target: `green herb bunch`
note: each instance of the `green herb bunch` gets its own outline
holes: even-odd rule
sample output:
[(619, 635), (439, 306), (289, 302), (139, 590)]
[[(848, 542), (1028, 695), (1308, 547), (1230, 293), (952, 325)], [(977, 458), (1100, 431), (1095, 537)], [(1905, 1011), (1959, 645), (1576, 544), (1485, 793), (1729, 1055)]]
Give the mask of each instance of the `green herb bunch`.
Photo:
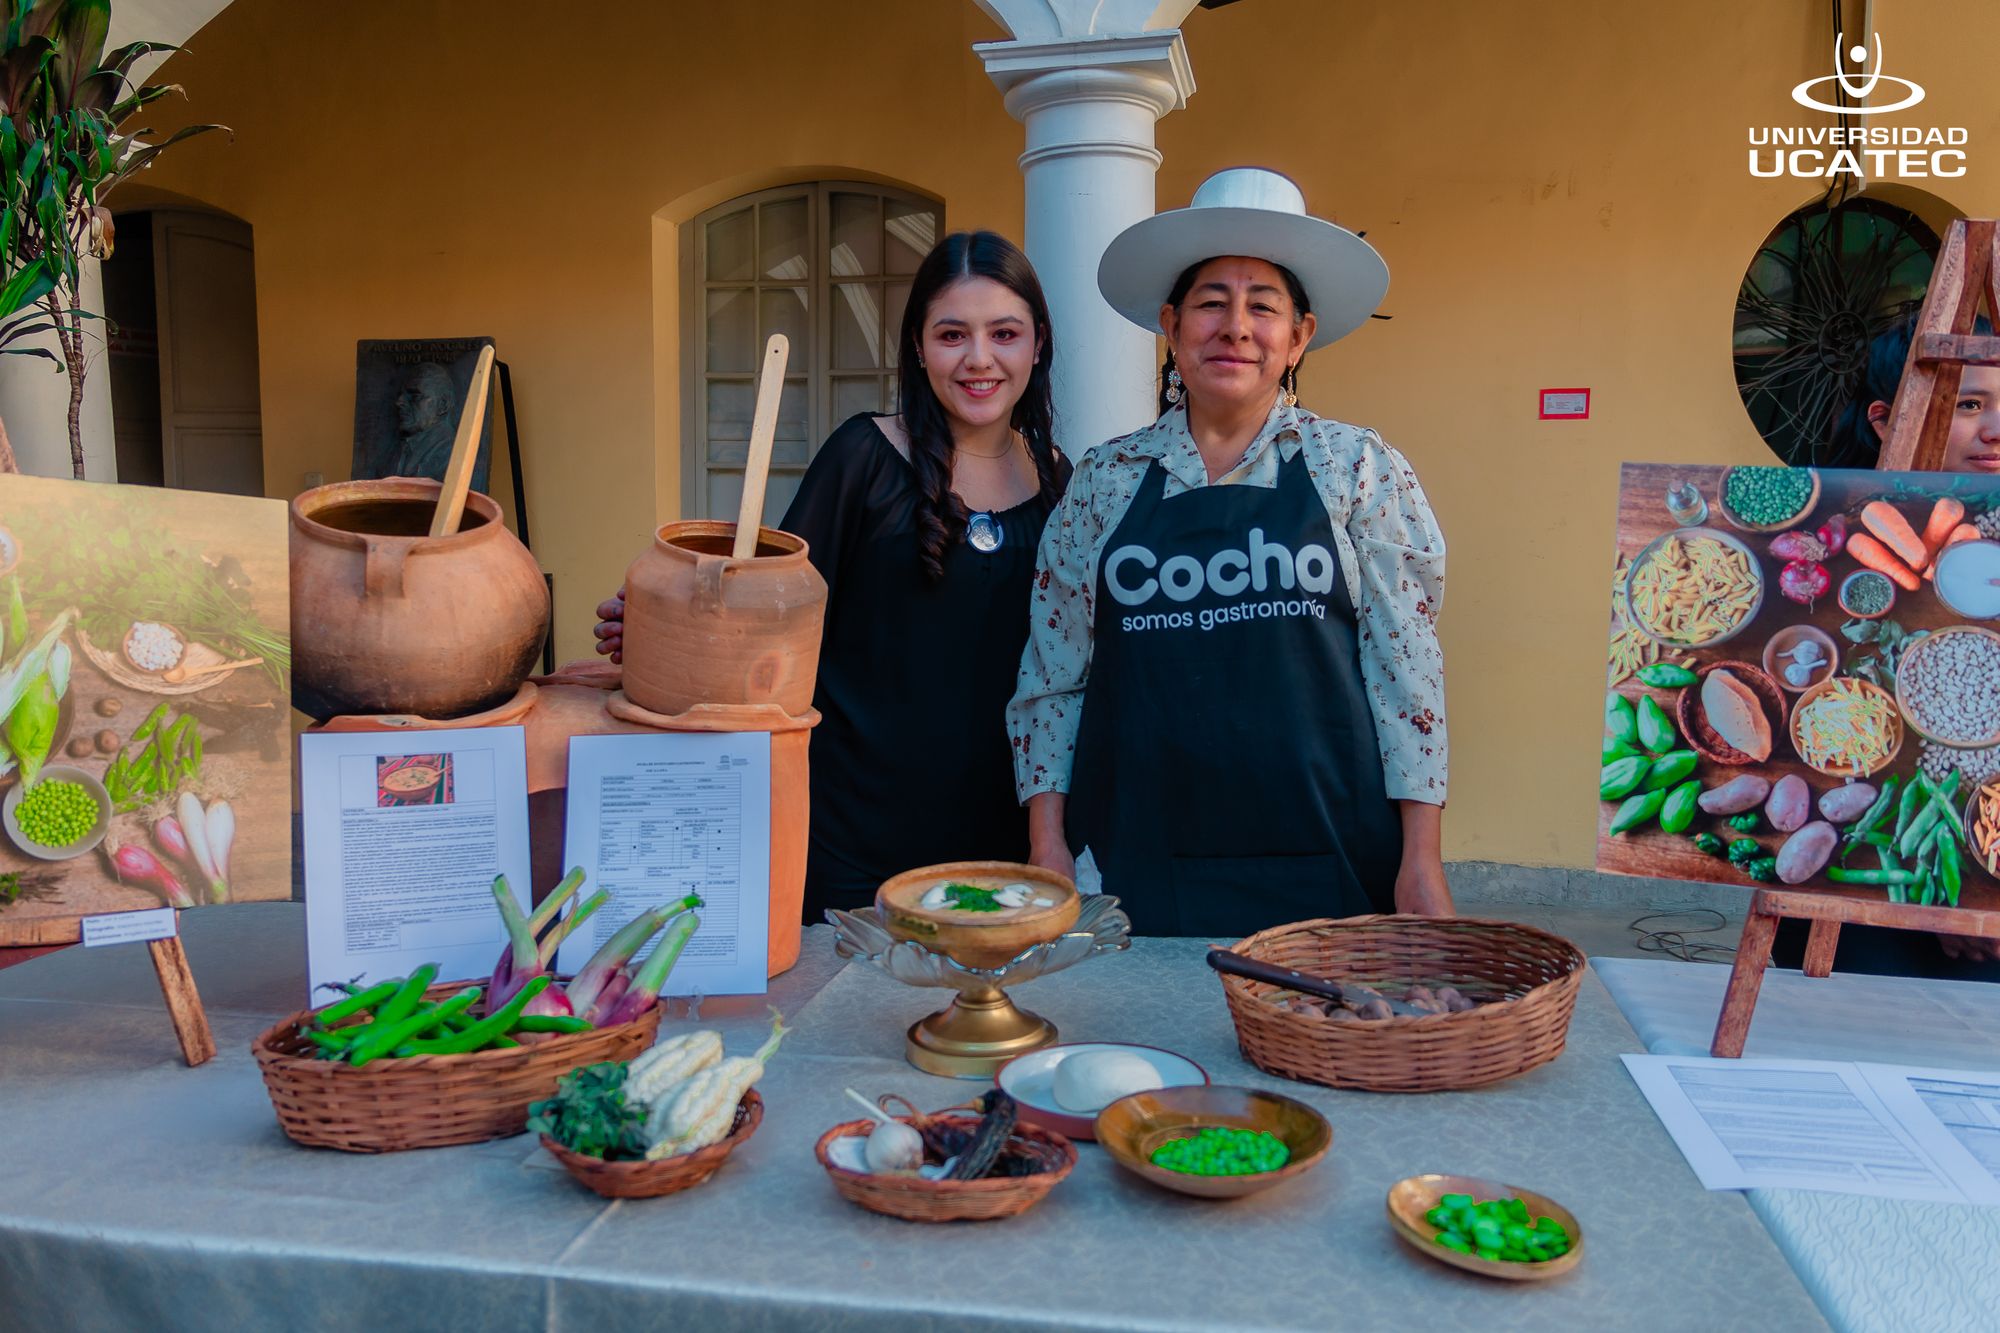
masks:
[(602, 1062), (577, 1069), (559, 1080), (555, 1097), (531, 1104), (527, 1128), (531, 1131), (548, 1135), (575, 1153), (607, 1160), (643, 1159), (646, 1152), (644, 1108), (628, 1101), (623, 1088), (628, 1065), (624, 1062)]
[(164, 531), (124, 527), (101, 530), (65, 515), (54, 519), (35, 538), (37, 550), (47, 552), (27, 590), (37, 612), (45, 618), (70, 605), (79, 608), (81, 628), (100, 649), (116, 653), (132, 623), (139, 621), (163, 622), (228, 657), (263, 657), (262, 670), (281, 690), (290, 670), (289, 631), (266, 626), (245, 592), (195, 553), (178, 547)]

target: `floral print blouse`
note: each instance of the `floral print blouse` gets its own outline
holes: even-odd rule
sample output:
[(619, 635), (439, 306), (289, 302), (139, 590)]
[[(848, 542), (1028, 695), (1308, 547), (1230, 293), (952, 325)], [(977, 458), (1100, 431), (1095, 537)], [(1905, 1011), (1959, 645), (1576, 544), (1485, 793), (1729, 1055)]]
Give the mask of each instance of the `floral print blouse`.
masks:
[[(1375, 718), (1388, 797), (1442, 805), (1446, 798), (1447, 764), (1443, 659), (1435, 627), (1444, 588), (1445, 543), (1410, 463), (1373, 431), (1316, 416), (1280, 400), (1239, 464), (1212, 485), (1277, 486), (1280, 465), (1303, 450), (1308, 471), (1327, 508), (1358, 623), (1360, 664)], [(1099, 558), (1155, 459), (1165, 470), (1163, 499), (1211, 484), (1181, 406), (1147, 427), (1092, 448), (1077, 465), (1066, 494), (1044, 529), (1030, 611), (1030, 631), (1008, 717), (1018, 796), (1067, 791), (1091, 661)]]

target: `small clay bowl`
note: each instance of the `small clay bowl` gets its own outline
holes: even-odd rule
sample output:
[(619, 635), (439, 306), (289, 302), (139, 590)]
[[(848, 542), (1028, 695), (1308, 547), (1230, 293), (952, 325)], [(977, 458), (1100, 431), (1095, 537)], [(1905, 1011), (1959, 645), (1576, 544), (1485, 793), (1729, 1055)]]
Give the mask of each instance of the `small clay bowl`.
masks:
[[(1574, 1215), (1552, 1199), (1530, 1190), (1492, 1180), (1454, 1175), (1426, 1174), (1405, 1179), (1392, 1186), (1385, 1201), (1393, 1230), (1403, 1239), (1429, 1258), (1481, 1275), (1513, 1281), (1534, 1281), (1557, 1277), (1572, 1270), (1581, 1260), (1584, 1242), (1583, 1230)], [(1426, 1215), (1445, 1194), (1468, 1194), (1477, 1202), (1519, 1197), (1534, 1218), (1549, 1217), (1560, 1224), (1570, 1237), (1571, 1248), (1560, 1257), (1537, 1264), (1488, 1259), (1446, 1248), (1436, 1242), (1437, 1228), (1426, 1221)]]
[[(1791, 693), (1801, 693), (1833, 675), (1840, 660), (1840, 650), (1831, 636), (1811, 625), (1795, 625), (1783, 628), (1772, 635), (1764, 650), (1762, 660), (1763, 669), (1781, 689)], [(1802, 684), (1793, 685), (1784, 670), (1794, 659), (1783, 657), (1806, 643), (1814, 643), (1819, 649), (1824, 663), (1813, 670), (1809, 678)]]
[[(1096, 1118), (1094, 1136), (1121, 1166), (1152, 1183), (1176, 1192), (1203, 1198), (1238, 1198), (1267, 1189), (1308, 1172), (1327, 1155), (1334, 1133), (1324, 1116), (1307, 1104), (1279, 1094), (1242, 1087), (1191, 1085), (1136, 1093), (1109, 1104)], [(1283, 1141), (1291, 1156), (1279, 1170), (1236, 1176), (1200, 1176), (1154, 1166), (1150, 1158), (1168, 1140), (1192, 1136), (1198, 1130), (1213, 1125), (1271, 1132)]]
[[(1691, 650), (1715, 647), (1735, 638), (1760, 615), (1765, 599), (1767, 584), (1757, 553), (1738, 537), (1711, 527), (1678, 528), (1650, 541), (1633, 559), (1627, 573), (1622, 592), (1627, 623), (1660, 645), (1679, 650)], [(1722, 633), (1705, 640), (1694, 642), (1660, 636), (1648, 629), (1638, 614), (1633, 601), (1633, 591), (1639, 573), (1649, 562), (1659, 547), (1671, 538), (1678, 538), (1684, 543), (1696, 540), (1714, 541), (1744, 556), (1757, 589), (1754, 599), (1738, 620)]]
[(1911, 662), (1956, 636), (1977, 635), (2000, 646), (2000, 633), (1978, 626), (1956, 625), (1938, 630), (1904, 648), (1897, 664), (1895, 700), (1903, 719), (1909, 727), (1927, 740), (1950, 749), (1984, 749), (2000, 744), (2000, 728), (1982, 737), (1970, 739), (1942, 737), (1925, 730), (1909, 705), (1906, 685), (1909, 679)]
[(1712, 671), (1726, 668), (1758, 697), (1775, 739), (1786, 734), (1789, 709), (1786, 695), (1775, 680), (1760, 667), (1742, 661), (1721, 661), (1699, 668), (1697, 685), (1681, 690), (1677, 702), (1677, 722), (1685, 742), (1709, 761), (1728, 766), (1749, 766), (1760, 762), (1750, 755), (1730, 745), (1710, 725), (1701, 707), (1699, 683)]
[(108, 834), (112, 813), (112, 803), (106, 789), (98, 778), (77, 768), (60, 764), (44, 764), (37, 781), (59, 780), (75, 783), (83, 787), (97, 805), (97, 816), (90, 829), (77, 841), (60, 848), (45, 847), (26, 836), (18, 822), (18, 809), (26, 790), (18, 783), (0, 803), (0, 819), (10, 840), (27, 855), (45, 861), (66, 861), (82, 856), (96, 848)]
[[(1840, 581), (1840, 593), (1833, 599), (1840, 603), (1840, 609), (1857, 620), (1879, 620), (1896, 609), (1896, 581), (1888, 576), (1871, 569), (1858, 569)], [(1889, 592), (1889, 602), (1879, 611), (1858, 611), (1848, 604), (1848, 590), (1864, 579), (1880, 579)]]
[[(1056, 939), (1076, 924), (1081, 902), (1072, 881), (1054, 872), (1028, 864), (994, 861), (966, 861), (940, 864), (907, 871), (883, 883), (876, 895), (877, 914), (888, 933), (898, 941), (912, 941), (971, 968), (998, 968), (1034, 946)], [(1004, 914), (924, 908), (919, 900), (934, 884), (954, 880), (984, 887), (1017, 882), (1051, 893), (1058, 900), (1050, 907), (1018, 909)]]
[[(1899, 710), (1891, 708), (1890, 722), (1893, 732), (1888, 750), (1878, 763), (1864, 769), (1842, 765), (1821, 766), (1808, 759), (1801, 744), (1798, 728), (1800, 716), (1821, 697), (1832, 690), (1839, 681), (1830, 679), (1807, 690), (1798, 700), (1793, 710), (1789, 733), (1794, 751), (1804, 763), (1824, 775), (1841, 778), (1867, 778), (1891, 765), (1905, 742), (1904, 723)], [(1863, 692), (1876, 694), (1894, 704), (1893, 697), (1870, 682), (1850, 677)]]
[(1822, 483), (1818, 469), (1808, 469), (1811, 475), (1811, 488), (1804, 507), (1794, 515), (1780, 522), (1767, 524), (1753, 524), (1742, 518), (1729, 508), (1726, 498), (1730, 479), (1737, 468), (1725, 468), (1718, 479), (1715, 490), (1716, 502), (1714, 507), (1730, 525), (1740, 531), (1762, 534), (1773, 534), (1803, 526), (1822, 500)]

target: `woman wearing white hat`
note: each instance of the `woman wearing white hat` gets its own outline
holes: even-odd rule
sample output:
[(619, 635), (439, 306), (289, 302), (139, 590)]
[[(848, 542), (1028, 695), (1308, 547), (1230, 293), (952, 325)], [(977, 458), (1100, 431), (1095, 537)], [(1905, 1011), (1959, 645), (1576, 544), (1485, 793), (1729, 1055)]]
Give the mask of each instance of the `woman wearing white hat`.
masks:
[(1387, 265), (1360, 237), (1307, 214), (1298, 187), (1276, 172), (1236, 168), (1205, 181), (1189, 207), (1138, 222), (1111, 242), (1098, 271), (1105, 300), (1134, 323), (1163, 330), (1169, 349), (1158, 422), (1089, 451), (1044, 533), (1018, 690), (1008, 709), (1019, 793), (1029, 807), (1033, 860), (1056, 869), (1098, 871), (1144, 933), (1234, 937), (1292, 920), (1380, 911), (1452, 912), (1439, 849), (1447, 770), (1442, 658), (1433, 624), (1442, 598), (1444, 541), (1410, 465), (1372, 431), (1317, 417), (1296, 404), (1299, 359), (1362, 325), (1387, 291)]

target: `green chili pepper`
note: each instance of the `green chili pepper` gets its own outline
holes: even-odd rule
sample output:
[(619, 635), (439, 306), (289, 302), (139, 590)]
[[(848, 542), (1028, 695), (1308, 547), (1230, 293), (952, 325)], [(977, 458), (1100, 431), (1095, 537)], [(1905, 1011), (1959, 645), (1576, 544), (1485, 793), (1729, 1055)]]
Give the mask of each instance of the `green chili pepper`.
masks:
[(1760, 855), (1762, 850), (1760, 844), (1754, 838), (1739, 838), (1729, 843), (1727, 850), (1727, 857), (1732, 863), (1740, 865), (1744, 864)]
[(1847, 836), (1850, 841), (1864, 838), (1873, 833), (1895, 801), (1899, 780), (1896, 776), (1891, 776), (1885, 780), (1874, 802), (1860, 820), (1849, 829)]
[(1675, 834), (1685, 831), (1694, 820), (1698, 807), (1697, 802), (1702, 790), (1700, 780), (1690, 780), (1672, 790), (1663, 804), (1659, 817), (1660, 827), (1664, 832)]
[(1647, 750), (1657, 755), (1671, 751), (1679, 741), (1678, 732), (1664, 710), (1653, 698), (1647, 697), (1641, 700), (1637, 717), (1638, 737), (1641, 745)]
[(1636, 675), (1641, 682), (1651, 687), (1667, 689), (1684, 688), (1695, 684), (1699, 678), (1693, 670), (1674, 664), (1661, 662), (1650, 664), (1637, 670)]
[(1750, 833), (1756, 830), (1760, 821), (1760, 817), (1756, 811), (1752, 810), (1739, 813), (1730, 817), (1725, 821), (1728, 826), (1735, 830), (1745, 833)]
[(440, 1024), (453, 1013), (462, 1012), (479, 999), (482, 993), (478, 986), (458, 993), (438, 1005), (431, 1005), (398, 1021), (385, 1023), (379, 1018), (368, 1026), (367, 1034), (355, 1042), (349, 1056), (350, 1062), (357, 1066), (364, 1065)]
[(1938, 880), (1940, 893), (1947, 905), (1957, 906), (1962, 886), (1962, 871), (1958, 844), (1955, 838), (1948, 836), (1940, 839), (1938, 847)]
[(1632, 793), (1646, 777), (1652, 761), (1643, 756), (1634, 756), (1613, 761), (1603, 767), (1600, 777), (1600, 800), (1620, 800)]
[(1776, 858), (1767, 856), (1749, 860), (1744, 866), (1745, 871), (1753, 881), (1764, 883), (1773, 883), (1777, 881)]
[(380, 1005), (375, 1014), (374, 1023), (384, 1025), (394, 1025), (413, 1013), (421, 1001), (425, 992), (435, 979), (437, 970), (436, 965), (427, 963), (418, 968), (404, 980), (391, 998)]
[(1660, 756), (1653, 761), (1639, 789), (1645, 791), (1676, 788), (1694, 773), (1699, 757), (1694, 750), (1674, 750)]
[(1698, 850), (1709, 856), (1720, 857), (1725, 855), (1727, 848), (1723, 840), (1712, 833), (1705, 832), (1694, 836), (1691, 840)]
[(1908, 885), (1916, 882), (1918, 874), (1909, 870), (1873, 870), (1833, 867), (1827, 871), (1828, 876), (1834, 883), (1866, 885)]
[[(1904, 858), (1914, 856), (1927, 841), (1933, 826), (1939, 823), (1938, 807), (1934, 802), (1924, 806), (1914, 817), (1898, 842), (1897, 850)], [(1918, 783), (1924, 781), (1919, 777)]]
[(352, 1045), (351, 1039), (341, 1036), (353, 1030), (343, 1028), (339, 1034), (308, 1029), (302, 1029), (302, 1036), (316, 1048), (319, 1058), (332, 1059), (345, 1059)]
[(586, 1019), (571, 1015), (524, 1015), (516, 1025), (515, 1031), (545, 1033), (576, 1033), (592, 1030), (592, 1024)]
[(1608, 765), (1619, 760), (1642, 754), (1636, 746), (1611, 736), (1606, 736), (1603, 741), (1601, 751), (1601, 764)]
[(1639, 739), (1637, 718), (1631, 702), (1621, 695), (1613, 693), (1608, 695), (1605, 707), (1605, 722), (1606, 730), (1612, 738), (1629, 746), (1637, 745)]
[(1921, 773), (1913, 774), (1910, 782), (1903, 792), (1898, 808), (1894, 833), (1899, 845), (1923, 798), (1925, 781)]
[(319, 1011), (314, 1019), (323, 1026), (328, 1026), (365, 1009), (372, 1009), (394, 995), (403, 983), (403, 979), (399, 978), (382, 982), (363, 990), (352, 992), (346, 998)]
[(463, 1031), (423, 1043), (425, 1054), (454, 1054), (475, 1051), (488, 1044), (518, 1045), (503, 1035), (513, 1029), (527, 1004), (552, 982), (550, 975), (542, 974), (531, 979), (500, 1009)]
[(1666, 791), (1653, 791), (1632, 796), (1623, 803), (1613, 817), (1610, 828), (1611, 835), (1622, 834), (1651, 820), (1659, 814), (1667, 798)]
[(169, 704), (161, 703), (154, 708), (130, 737), (128, 744), (136, 744), (145, 740), (152, 735), (169, 711)]

